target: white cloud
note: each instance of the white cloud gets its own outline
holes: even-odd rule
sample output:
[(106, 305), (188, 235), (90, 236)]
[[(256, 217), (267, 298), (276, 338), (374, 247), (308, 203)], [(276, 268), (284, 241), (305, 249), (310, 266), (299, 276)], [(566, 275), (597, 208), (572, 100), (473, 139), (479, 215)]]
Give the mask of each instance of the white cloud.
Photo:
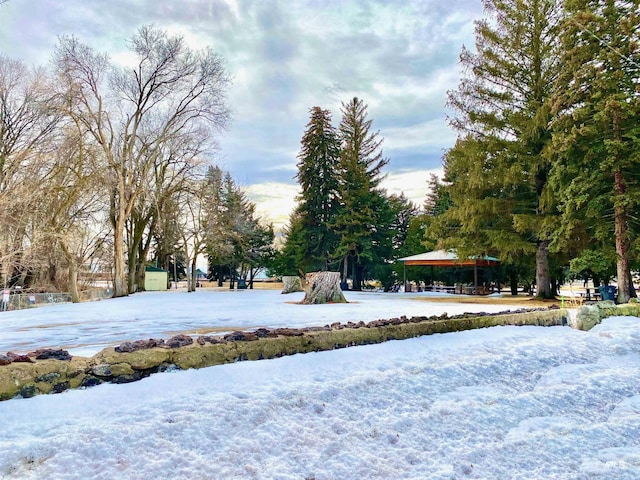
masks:
[(429, 191), (428, 183), (431, 173), (441, 178), (443, 177), (443, 168), (438, 169), (424, 170), (417, 170), (397, 172), (393, 172), (387, 175), (381, 185), (390, 194), (394, 194), (398, 195), (403, 194), (411, 201), (418, 206), (422, 206)]
[(439, 148), (444, 148), (448, 145), (453, 145), (456, 137), (455, 133), (440, 119), (435, 119), (405, 127), (386, 128), (382, 133), (385, 139), (384, 146), (386, 150), (403, 150), (421, 148), (433, 150), (434, 147)]
[(255, 184), (245, 187), (244, 190), (249, 200), (256, 204), (256, 213), (265, 222), (272, 222), (276, 230), (280, 230), (288, 223), (289, 217), (296, 204), (296, 196), (300, 193), (298, 185), (274, 182)]

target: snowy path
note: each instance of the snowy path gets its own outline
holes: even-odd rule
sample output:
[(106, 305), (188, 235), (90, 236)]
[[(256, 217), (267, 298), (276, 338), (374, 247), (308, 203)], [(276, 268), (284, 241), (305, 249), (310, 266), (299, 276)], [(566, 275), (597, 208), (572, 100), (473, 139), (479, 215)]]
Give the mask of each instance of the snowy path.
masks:
[(198, 370), (160, 374), (130, 385), (111, 385), (0, 403), (0, 479), (113, 479), (422, 479), (490, 479), (637, 480), (640, 476), (640, 318), (621, 317), (607, 319), (588, 333), (564, 327), (497, 327), (255, 362), (244, 362)]
[(294, 303), (304, 298), (302, 293), (283, 295), (278, 290), (226, 291), (200, 290), (196, 292), (148, 292), (127, 297), (80, 304), (62, 304), (33, 309), (0, 313), (0, 353), (11, 351), (22, 354), (40, 348), (65, 348), (74, 355), (91, 356), (106, 347), (129, 341), (153, 338), (168, 338), (178, 333), (227, 333), (236, 329), (319, 326), (335, 322), (368, 321), (391, 318), (395, 316), (439, 315), (445, 312), (451, 315), (467, 312), (494, 312), (520, 308), (522, 305), (484, 305), (456, 304), (454, 295), (451, 303), (430, 303), (414, 298), (428, 298), (428, 294), (396, 294), (345, 292), (350, 304), (301, 306)]

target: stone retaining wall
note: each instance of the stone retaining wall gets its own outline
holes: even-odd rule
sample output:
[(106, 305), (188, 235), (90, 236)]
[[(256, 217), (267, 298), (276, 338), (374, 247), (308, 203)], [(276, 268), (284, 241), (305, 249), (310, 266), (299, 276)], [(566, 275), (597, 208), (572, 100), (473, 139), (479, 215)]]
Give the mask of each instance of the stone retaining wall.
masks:
[[(121, 383), (131, 382), (168, 369), (200, 368), (246, 360), (258, 360), (302, 353), (323, 351), (352, 346), (380, 343), (390, 340), (400, 340), (425, 335), (504, 325), (528, 325), (543, 326), (566, 325), (570, 315), (566, 309), (553, 308), (544, 310), (509, 312), (497, 314), (467, 314), (451, 317), (446, 315), (430, 317), (403, 317), (386, 320), (378, 320), (368, 323), (335, 323), (330, 326), (298, 329), (259, 329), (254, 332), (234, 332), (223, 337), (191, 337), (180, 335), (166, 341), (153, 339), (123, 344), (114, 348), (106, 348), (91, 358), (69, 356), (64, 350), (39, 350), (28, 355), (0, 354), (0, 401), (20, 396), (26, 398), (39, 394), (59, 393), (68, 389), (93, 386), (104, 382)], [(640, 316), (640, 308), (638, 313), (627, 313)]]

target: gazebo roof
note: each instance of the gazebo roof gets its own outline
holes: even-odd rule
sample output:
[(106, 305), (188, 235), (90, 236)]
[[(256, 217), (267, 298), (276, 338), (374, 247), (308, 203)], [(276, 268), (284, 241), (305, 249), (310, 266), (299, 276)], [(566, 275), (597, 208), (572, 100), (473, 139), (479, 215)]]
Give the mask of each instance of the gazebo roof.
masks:
[(398, 261), (403, 263), (408, 266), (433, 266), (446, 267), (469, 266), (497, 266), (500, 262), (498, 258), (486, 256), (478, 257), (469, 257), (466, 259), (459, 259), (454, 250), (436, 250), (398, 259)]

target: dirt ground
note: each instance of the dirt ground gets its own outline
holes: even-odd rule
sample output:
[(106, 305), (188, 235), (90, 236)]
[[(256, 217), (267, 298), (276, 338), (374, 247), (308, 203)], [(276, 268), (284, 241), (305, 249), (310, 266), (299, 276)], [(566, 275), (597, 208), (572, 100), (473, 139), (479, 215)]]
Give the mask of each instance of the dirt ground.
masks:
[(527, 308), (548, 307), (552, 305), (556, 305), (561, 306), (561, 300), (557, 299), (545, 300), (540, 300), (527, 295), (523, 295), (513, 296), (505, 293), (503, 297), (483, 296), (466, 296), (460, 295), (444, 297), (420, 296), (415, 297), (416, 300), (438, 303), (446, 303), (489, 304), (506, 304), (510, 305), (517, 304), (522, 304), (522, 308)]
[[(440, 303), (494, 304), (504, 304), (508, 305), (521, 304), (523, 308), (527, 308), (548, 307), (555, 304), (561, 306), (561, 299), (543, 300), (539, 300), (534, 297), (523, 295), (514, 296), (504, 293), (502, 297), (484, 296), (470, 296), (461, 295), (441, 297), (425, 296), (417, 294), (414, 298), (421, 301)], [(271, 289), (282, 290), (283, 286), (282, 282), (254, 282), (254, 289)], [(201, 287), (214, 290), (223, 290), (229, 288), (227, 283), (222, 287), (217, 287), (218, 284), (205, 282)]]

